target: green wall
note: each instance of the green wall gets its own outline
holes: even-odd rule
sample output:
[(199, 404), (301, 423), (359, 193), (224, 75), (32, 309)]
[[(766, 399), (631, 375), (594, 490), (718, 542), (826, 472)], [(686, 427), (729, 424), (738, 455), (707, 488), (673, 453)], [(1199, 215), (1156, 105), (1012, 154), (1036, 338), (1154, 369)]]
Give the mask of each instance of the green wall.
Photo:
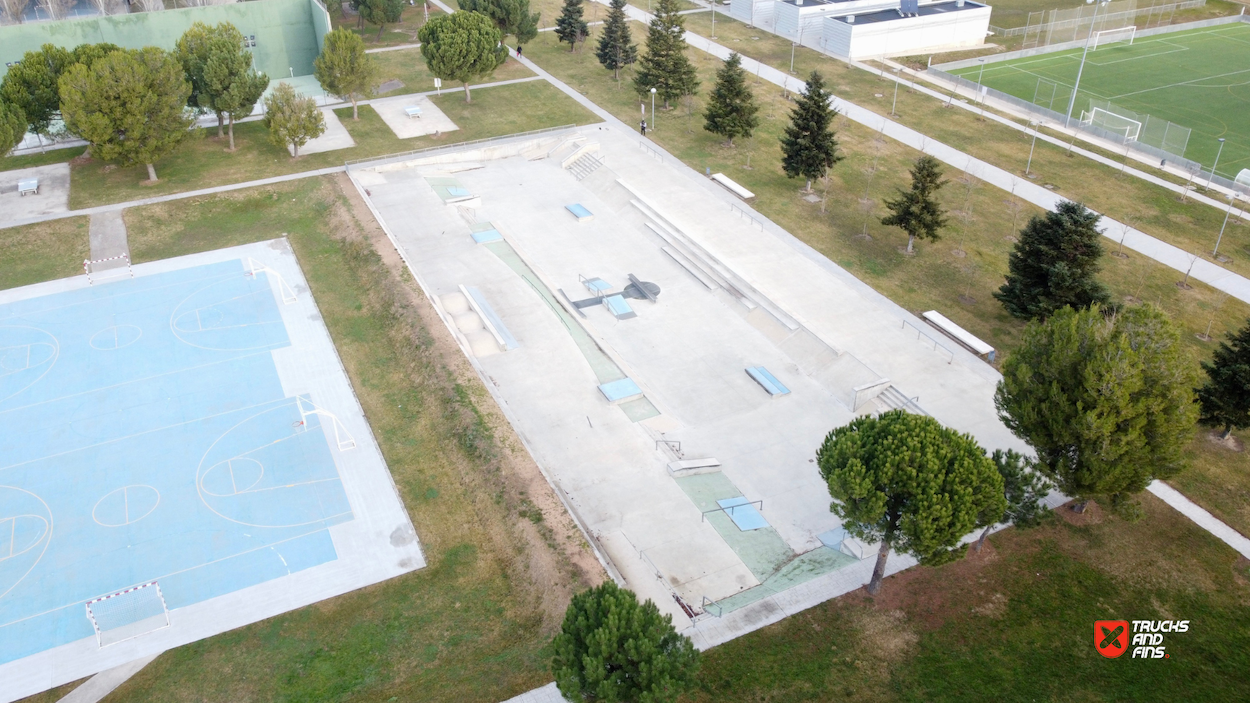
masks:
[(0, 75), (7, 71), (6, 64), (20, 60), (25, 52), (38, 49), (42, 44), (51, 43), (69, 48), (85, 43), (110, 42), (126, 48), (150, 46), (172, 49), (180, 36), (197, 20), (211, 25), (229, 21), (246, 36), (256, 36), (256, 47), (251, 47), (257, 68), (275, 79), (312, 74), (314, 59), (321, 49), (324, 34), (329, 31), (329, 18), (319, 0), (255, 0), (233, 4), (50, 22), (38, 22), (0, 27)]

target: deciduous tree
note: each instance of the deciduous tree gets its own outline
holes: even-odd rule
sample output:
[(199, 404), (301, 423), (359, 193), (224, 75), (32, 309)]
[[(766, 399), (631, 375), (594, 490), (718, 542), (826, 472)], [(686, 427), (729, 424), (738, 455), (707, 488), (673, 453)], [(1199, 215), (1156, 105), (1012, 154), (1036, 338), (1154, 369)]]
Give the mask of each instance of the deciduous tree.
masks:
[(659, 0), (655, 7), (654, 17), (649, 25), (645, 51), (640, 61), (634, 80), (635, 91), (643, 98), (654, 88), (658, 97), (663, 100), (665, 109), (669, 109), (671, 100), (696, 93), (699, 85), (696, 69), (685, 54), (687, 45), (684, 39), (684, 18), (678, 14), (679, 8), (676, 0)]
[(59, 81), (62, 115), (68, 130), (89, 142), (89, 151), (94, 157), (124, 165), (145, 164), (151, 181), (157, 180), (154, 162), (171, 152), (190, 134), (189, 129), (194, 122), (185, 109), (191, 88), (177, 59), (171, 54), (155, 47), (118, 51), (105, 55), (90, 66), (75, 64), (66, 71)]
[(583, 0), (564, 0), (561, 13), (557, 18), (555, 32), (560, 42), (569, 43), (571, 52), (576, 49), (577, 44), (585, 40), (589, 33), (588, 25), (583, 18), (584, 11)]
[(576, 595), (568, 607), (561, 631), (554, 639), (552, 670), (560, 693), (570, 701), (645, 701), (651, 703), (670, 703), (693, 685), (700, 658), (689, 639), (674, 632), (671, 615), (662, 615), (651, 600), (639, 604), (634, 593), (620, 588), (611, 580)]
[(299, 95), (291, 85), (281, 81), (265, 99), (265, 126), (269, 129), (271, 142), (278, 146), (291, 148), (293, 158), (298, 156), (298, 150), (308, 142), (324, 133), (326, 128), (324, 116), (312, 98)]
[(1221, 429), (1226, 440), (1234, 429), (1243, 429), (1250, 426), (1250, 321), (1246, 325), (1236, 332), (1227, 334), (1228, 342), (1220, 342), (1210, 362), (1203, 361), (1201, 365), (1207, 376), (1207, 380), (1197, 392), (1200, 408), (1199, 422), (1205, 426)]
[(805, 190), (810, 192), (812, 179), (826, 177), (829, 168), (844, 158), (839, 152), (839, 143), (832, 129), (832, 121), (837, 112), (830, 105), (831, 93), (825, 89), (823, 77), (814, 70), (806, 81), (804, 92), (797, 98), (795, 107), (791, 112), (791, 124), (787, 126), (781, 140), (783, 155), (783, 170), (789, 178), (803, 177), (808, 181)]
[(710, 96), (708, 105), (705, 111), (705, 130), (726, 138), (731, 147), (735, 137), (750, 137), (759, 123), (758, 113), (759, 107), (746, 83), (746, 73), (741, 66), (741, 56), (734, 51), (717, 73), (717, 81)]
[(881, 219), (882, 225), (897, 226), (909, 235), (906, 253), (912, 253), (915, 238), (937, 241), (940, 237), (940, 231), (948, 222), (943, 209), (935, 194), (948, 182), (943, 180), (940, 164), (935, 158), (925, 155), (918, 158), (911, 171), (912, 182), (909, 190), (898, 189), (898, 197), (884, 202), (890, 214)]
[(942, 426), (934, 418), (893, 410), (876, 417), (864, 416), (830, 432), (817, 452), (817, 463), (834, 501), (831, 507), (849, 534), (869, 543), (881, 543), (868, 591), (872, 595), (879, 591), (891, 549), (914, 555), (923, 564), (934, 565), (949, 562), (963, 555), (955, 546), (983, 520), (1000, 518), (1006, 507), (1002, 479), (991, 460), (973, 438)]
[(363, 40), (355, 33), (346, 29), (339, 29), (325, 34), (323, 51), (314, 61), (314, 76), (327, 91), (341, 98), (351, 100), (353, 108), (353, 120), (359, 120), (357, 102), (360, 97), (368, 95), (375, 85), (378, 69), (376, 62), (366, 51)]
[(1000, 418), (1013, 433), (1030, 444), (1038, 455), (1037, 468), (1061, 490), (1079, 501), (1078, 509), (1091, 499), (1103, 500), (1129, 518), (1136, 510), (1130, 498), (1154, 480), (1172, 477), (1186, 466), (1185, 448), (1191, 439), (1197, 412), (1193, 397), (1197, 371), (1180, 344), (1180, 334), (1165, 314), (1149, 305), (1129, 307), (1111, 316), (1096, 304), (1085, 311), (1065, 307), (1043, 321), (1031, 321), (1024, 331), (1019, 348), (1007, 357), (994, 401)]
[(611, 0), (610, 7), (605, 20), (602, 34), (596, 49), (596, 57), (605, 68), (614, 71), (614, 78), (619, 81), (619, 70), (637, 61), (637, 46), (633, 44), (627, 17), (624, 9), (627, 4), (626, 0)]
[(500, 32), (486, 16), (472, 12), (457, 12), (433, 17), (419, 31), (418, 36), (422, 43), (421, 50), (431, 74), (443, 80), (459, 81), (463, 85), (467, 102), (471, 102), (469, 81), (491, 73), (507, 59), (507, 50), (502, 46)]
[(1082, 310), (1096, 304), (1106, 306), (1111, 298), (1106, 289), (1096, 278), (1103, 252), (1100, 233), (1096, 227), (1101, 216), (1078, 203), (1062, 200), (1053, 212), (1032, 217), (1022, 230), (1008, 261), (1009, 271), (1006, 282), (994, 295), (1011, 315), (1024, 319), (1042, 319), (1067, 306)]

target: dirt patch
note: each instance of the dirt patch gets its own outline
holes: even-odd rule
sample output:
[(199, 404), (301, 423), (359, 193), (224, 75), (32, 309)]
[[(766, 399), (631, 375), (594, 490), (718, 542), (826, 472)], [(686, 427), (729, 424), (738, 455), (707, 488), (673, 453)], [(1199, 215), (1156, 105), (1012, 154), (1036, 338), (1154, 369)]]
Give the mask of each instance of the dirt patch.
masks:
[[(516, 557), (533, 585), (533, 593), (541, 602), (545, 628), (554, 629), (562, 620), (568, 602), (576, 591), (602, 582), (607, 576), (575, 523), (461, 351), (454, 338), (411, 276), (400, 255), (345, 173), (334, 177), (334, 184), (348, 206), (331, 210), (331, 229), (348, 238), (366, 238), (392, 274), (405, 303), (415, 311), (429, 336), (420, 342), (429, 346), (457, 384), (467, 389), (472, 403), (489, 426), (500, 450), (498, 479), (508, 508), (510, 530), (525, 546)], [(501, 543), (501, 553), (515, 553), (515, 546)]]
[(1219, 446), (1230, 451), (1240, 453), (1244, 451), (1244, 443), (1237, 437), (1231, 434), (1226, 438), (1223, 437), (1223, 433), (1218, 430), (1214, 430), (1205, 435), (1207, 441), (1212, 444)]
[(861, 662), (861, 668), (881, 668), (875, 673), (885, 673), (889, 666), (900, 661), (912, 652), (919, 640), (919, 636), (908, 623), (907, 613), (897, 609), (889, 610), (861, 609), (852, 616), (852, 621), (857, 631), (860, 650), (867, 656)]
[(1073, 508), (1074, 502), (1065, 503), (1054, 510), (1055, 515), (1068, 524), (1079, 527), (1101, 524), (1107, 517), (1106, 511), (1096, 502), (1091, 500), (1086, 503), (1083, 512), (1076, 512)]

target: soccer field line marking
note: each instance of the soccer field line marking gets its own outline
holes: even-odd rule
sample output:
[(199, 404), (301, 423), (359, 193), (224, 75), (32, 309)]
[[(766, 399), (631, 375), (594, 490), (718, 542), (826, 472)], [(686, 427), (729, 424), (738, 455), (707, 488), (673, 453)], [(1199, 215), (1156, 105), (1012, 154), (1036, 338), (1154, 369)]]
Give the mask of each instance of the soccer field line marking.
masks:
[[(247, 554), (269, 548), (324, 531), (328, 530), (331, 526), (324, 526), (319, 528), (263, 545), (220, 557), (197, 565), (171, 572), (156, 577), (145, 579), (147, 581), (157, 581), (198, 569)], [(91, 598), (86, 598), (69, 603), (0, 624), (0, 629), (67, 608), (80, 606), (86, 603)], [(324, 519), (328, 520), (352, 514), (350, 510), (346, 512), (330, 516)], [(254, 585), (228, 592), (233, 593), (257, 586), (262, 584), (252, 584)], [(338, 561), (337, 551), (335, 561)], [(194, 605), (204, 601), (197, 601)]]
[(160, 427), (150, 429), (124, 436), (118, 437), (52, 454), (34, 458), (7, 466), (0, 467), (0, 472), (37, 462), (59, 457), (90, 449), (96, 448), (146, 435), (200, 422), (206, 420), (260, 407), (282, 401), (266, 401), (266, 402), (225, 411), (183, 421)]
[(1203, 81), (1237, 75), (1250, 74), (1250, 69), (1243, 69), (1237, 71), (1194, 79), (1189, 81), (1184, 81), (1167, 85), (1154, 87), (1122, 94), (1115, 96), (1109, 99), (1114, 99), (1133, 96), (1154, 91), (1186, 86), (1203, 88), (1207, 87), (1214, 88), (1224, 88), (1231, 87), (1231, 84), (1227, 85), (1205, 86), (1192, 86), (1191, 84)]
[(0, 415), (38, 407), (43, 405), (94, 393), (121, 388), (131, 384), (144, 382), (180, 373), (202, 369), (221, 364), (225, 364), (255, 356), (269, 354), (271, 350), (251, 351), (242, 355), (198, 365), (180, 368), (157, 374), (84, 391), (56, 397), (22, 406), (6, 409), (0, 409)]
[(1125, 63), (1145, 59), (1150, 59), (1171, 54), (1191, 51), (1190, 47), (1177, 46), (1176, 48), (1164, 51), (1125, 57), (1105, 61), (1089, 60), (1086, 62), (1092, 65), (1101, 67), (1106, 66), (1112, 66), (1121, 63)]

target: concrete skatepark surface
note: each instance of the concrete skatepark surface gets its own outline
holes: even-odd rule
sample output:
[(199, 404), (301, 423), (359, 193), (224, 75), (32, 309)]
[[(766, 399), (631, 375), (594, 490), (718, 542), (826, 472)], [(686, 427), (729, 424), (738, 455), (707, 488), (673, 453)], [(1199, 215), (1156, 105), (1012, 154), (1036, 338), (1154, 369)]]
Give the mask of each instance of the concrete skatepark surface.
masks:
[[(991, 401), (998, 372), (958, 347), (950, 356), (918, 343), (902, 322), (925, 325), (785, 234), (764, 226), (713, 182), (641, 149), (637, 135), (597, 125), (512, 149), (481, 150), (351, 171), (449, 326), (458, 329), (438, 300), (463, 285), (478, 288), (520, 346), (502, 353), (478, 354), (462, 335), (463, 348), (537, 460), (614, 572), (643, 597), (652, 598), (681, 631), (724, 611), (715, 601), (747, 606), (761, 590), (772, 602), (748, 617), (766, 619), (786, 592), (807, 600), (865, 578), (872, 564), (832, 552), (818, 537), (840, 527), (814, 463), (815, 451), (826, 432), (858, 415), (904, 404), (976, 437), (986, 448), (1024, 448), (998, 421)], [(580, 348), (570, 320), (627, 376), (635, 381), (660, 414), (637, 422), (599, 395), (593, 355)], [(662, 288), (657, 301), (629, 300), (638, 317), (619, 321), (601, 306), (588, 306), (582, 319), (558, 299), (590, 296), (578, 277), (600, 277), (620, 290), (631, 273)], [(756, 502), (774, 537), (736, 530), (723, 513), (703, 513), (726, 493)], [(700, 458), (719, 459), (719, 482), (693, 489), (668, 473), (669, 462)], [(528, 280), (488, 245), (475, 244), (470, 227), (488, 220), (534, 275)], [(451, 175), (473, 196), (469, 206), (443, 202), (426, 180)], [(774, 399), (743, 371), (747, 366), (764, 366), (792, 391)], [(764, 583), (803, 563), (819, 568), (779, 584)], [(702, 262), (704, 276), (696, 276), (665, 247)], [(581, 202), (596, 218), (580, 223), (563, 208)], [(890, 571), (915, 562), (895, 557)]]
[[(70, 181), (70, 166), (65, 163), (0, 172), (0, 224), (45, 215), (67, 212)], [(35, 194), (19, 195), (18, 190), (19, 181), (25, 180), (36, 177), (39, 182), (39, 192)]]

